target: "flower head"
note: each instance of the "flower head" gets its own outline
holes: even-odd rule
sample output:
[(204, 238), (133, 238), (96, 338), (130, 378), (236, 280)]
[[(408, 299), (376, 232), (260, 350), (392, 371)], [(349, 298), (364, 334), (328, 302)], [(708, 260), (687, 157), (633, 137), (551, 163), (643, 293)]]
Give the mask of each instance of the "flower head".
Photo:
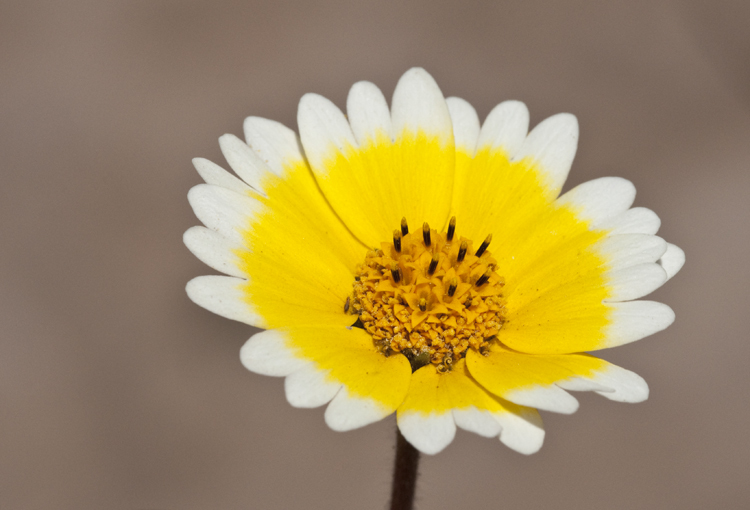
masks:
[(398, 82), (390, 110), (380, 90), (367, 81), (354, 84), (347, 99), (347, 117), (325, 97), (305, 94), (298, 108), (299, 135), (277, 122), (250, 116), (244, 123), (246, 143), (229, 134), (220, 138), (221, 149), (238, 178), (205, 159), (193, 160), (205, 182), (189, 191), (190, 204), (205, 227), (194, 227), (185, 232), (185, 244), (200, 260), (228, 276), (201, 276), (188, 283), (188, 295), (198, 304), (222, 316), (267, 330), (253, 336), (241, 350), (241, 360), (250, 371), (285, 378), (286, 399), (296, 407), (328, 405), (324, 419), (335, 431), (361, 427), (396, 412), (398, 426), (408, 441), (424, 453), (436, 453), (452, 442), (457, 426), (501, 441), (518, 452), (532, 453), (540, 449), (545, 433), (537, 410), (574, 413), (579, 403), (568, 391), (593, 391), (614, 401), (635, 402), (647, 399), (649, 389), (641, 376), (586, 353), (633, 342), (667, 327), (675, 318), (669, 306), (650, 301), (636, 301), (665, 283), (684, 263), (684, 252), (655, 235), (661, 222), (651, 210), (632, 207), (635, 188), (627, 179), (606, 177), (587, 182), (559, 196), (577, 148), (578, 123), (572, 114), (553, 115), (528, 132), (529, 114), (523, 102), (505, 101), (494, 108), (481, 126), (473, 107), (459, 98), (444, 98), (433, 78), (422, 69), (411, 69)]

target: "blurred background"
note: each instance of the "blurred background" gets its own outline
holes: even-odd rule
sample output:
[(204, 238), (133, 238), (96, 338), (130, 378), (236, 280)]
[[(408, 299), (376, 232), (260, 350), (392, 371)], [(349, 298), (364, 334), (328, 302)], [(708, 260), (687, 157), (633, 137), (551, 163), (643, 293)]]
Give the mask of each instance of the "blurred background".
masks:
[(748, 502), (750, 348), (748, 202), (750, 178), (750, 3), (741, 1), (515, 2), (489, 1), (266, 1), (0, 2), (0, 330), (0, 509), (384, 509), (389, 497), (395, 421), (393, 417), (354, 432), (336, 433), (325, 427), (321, 410), (294, 410), (284, 400), (282, 380), (248, 373), (238, 361), (239, 348), (255, 330), (209, 313), (188, 301), (183, 286), (193, 276), (213, 273), (183, 248), (182, 233), (197, 222), (185, 198), (188, 189), (201, 181), (189, 161), (199, 155), (224, 164), (216, 138), (226, 132), (241, 135), (244, 116), (265, 116), (296, 128), (296, 104), (304, 92), (319, 92), (343, 107), (349, 86), (360, 79), (374, 81), (389, 98), (400, 75), (415, 64), (431, 72), (445, 93), (470, 100), (483, 118), (496, 103), (509, 98), (527, 102), (534, 124), (559, 111), (575, 112), (582, 126), (579, 151), (566, 188), (596, 177), (615, 174), (632, 180), (640, 191), (635, 204), (654, 209), (663, 220), (661, 235), (684, 248), (689, 262), (678, 276), (652, 296), (674, 307), (678, 321), (664, 332), (603, 356), (646, 377), (652, 398), (639, 405), (616, 404), (596, 396), (581, 394), (582, 407), (572, 417), (543, 413), (548, 436), (541, 452), (526, 458), (493, 441), (461, 431), (444, 453), (423, 459), (417, 495), (419, 508), (584, 509), (668, 509), (741, 508)]

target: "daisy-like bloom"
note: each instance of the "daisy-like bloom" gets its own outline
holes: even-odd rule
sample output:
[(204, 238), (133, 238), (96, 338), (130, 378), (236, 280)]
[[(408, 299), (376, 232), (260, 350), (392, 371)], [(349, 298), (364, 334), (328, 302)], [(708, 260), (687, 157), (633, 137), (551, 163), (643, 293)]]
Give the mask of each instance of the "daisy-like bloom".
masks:
[(284, 377), (287, 401), (297, 407), (327, 406), (324, 419), (334, 431), (359, 428), (396, 412), (399, 431), (419, 450), (433, 455), (448, 446), (458, 427), (499, 440), (518, 452), (530, 454), (540, 449), (545, 432), (537, 409), (572, 414), (579, 404), (569, 391), (592, 391), (617, 402), (640, 402), (648, 397), (648, 387), (640, 376), (586, 353), (633, 342), (668, 327), (675, 317), (667, 305), (639, 299), (664, 284), (684, 264), (684, 252), (655, 235), (661, 222), (651, 210), (632, 206), (635, 187), (623, 178), (605, 177), (585, 183), (559, 196), (577, 150), (578, 128), (574, 115), (553, 115), (528, 132), (529, 114), (523, 102), (505, 101), (493, 109), (481, 126), (475, 111), (464, 99), (445, 98), (431, 76), (422, 69), (411, 69), (399, 80), (390, 109), (379, 88), (368, 82), (355, 83), (348, 96), (345, 116), (331, 101), (311, 93), (301, 99), (298, 115), (299, 138), (291, 129), (271, 120), (249, 116), (244, 123), (246, 143), (231, 134), (220, 138), (221, 150), (238, 178), (205, 159), (193, 160), (205, 183), (190, 190), (189, 201), (204, 227), (194, 227), (185, 232), (185, 244), (203, 262), (228, 276), (200, 276), (187, 284), (191, 300), (214, 313), (261, 328), (241, 349), (241, 362), (254, 373)]

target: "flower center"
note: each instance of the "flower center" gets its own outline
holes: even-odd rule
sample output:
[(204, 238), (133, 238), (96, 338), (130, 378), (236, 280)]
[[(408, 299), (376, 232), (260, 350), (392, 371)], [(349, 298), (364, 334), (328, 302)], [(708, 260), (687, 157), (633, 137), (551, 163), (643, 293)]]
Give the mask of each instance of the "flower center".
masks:
[(483, 354), (504, 323), (505, 302), (501, 292), (505, 280), (495, 272), (496, 262), (487, 248), (491, 241), (490, 234), (476, 250), (471, 240), (455, 236), (456, 218), (452, 217), (447, 232), (439, 233), (424, 222), (422, 230), (410, 234), (405, 217), (401, 223), (401, 228), (394, 231), (392, 243), (381, 243), (381, 248), (367, 253), (363, 264), (357, 267), (352, 296), (346, 300), (345, 311), (358, 316), (357, 326), (361, 325), (372, 336), (378, 350), (386, 356), (396, 353), (406, 354), (414, 370), (431, 362), (441, 372), (449, 371), (454, 362), (464, 357), (470, 347)]

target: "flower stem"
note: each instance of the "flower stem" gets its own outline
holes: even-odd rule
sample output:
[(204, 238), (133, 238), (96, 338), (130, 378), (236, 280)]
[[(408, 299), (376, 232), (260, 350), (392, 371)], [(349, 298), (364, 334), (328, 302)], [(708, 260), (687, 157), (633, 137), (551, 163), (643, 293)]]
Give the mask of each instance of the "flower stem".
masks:
[(391, 510), (411, 510), (413, 506), (417, 477), (419, 458), (419, 453), (403, 436), (397, 427), (397, 435), (396, 454), (394, 467), (392, 489)]

